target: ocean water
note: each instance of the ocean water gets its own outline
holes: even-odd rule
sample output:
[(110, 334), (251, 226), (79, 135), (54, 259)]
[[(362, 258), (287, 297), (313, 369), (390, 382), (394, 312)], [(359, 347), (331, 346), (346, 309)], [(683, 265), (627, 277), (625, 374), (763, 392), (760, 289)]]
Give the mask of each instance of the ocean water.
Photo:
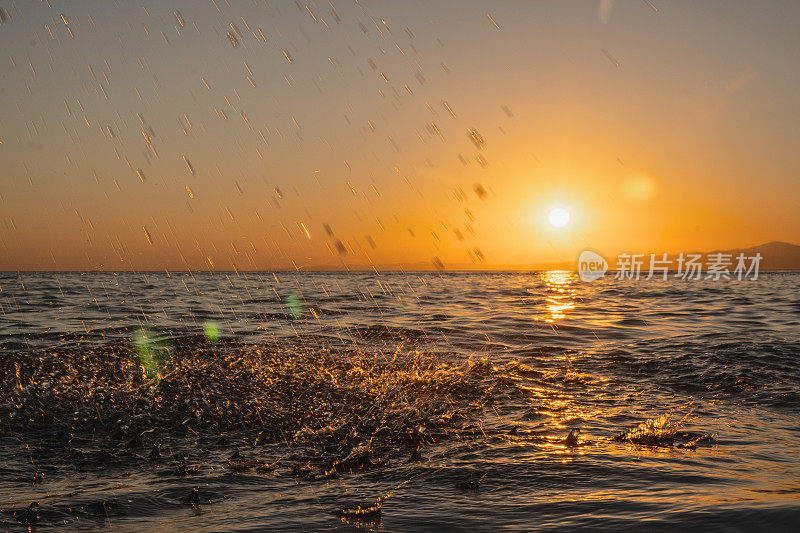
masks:
[(757, 281), (580, 281), (574, 273), (233, 273), (0, 273), (0, 530), (76, 530), (399, 531), (642, 530), (785, 530), (797, 528), (800, 517), (800, 273), (762, 273)]

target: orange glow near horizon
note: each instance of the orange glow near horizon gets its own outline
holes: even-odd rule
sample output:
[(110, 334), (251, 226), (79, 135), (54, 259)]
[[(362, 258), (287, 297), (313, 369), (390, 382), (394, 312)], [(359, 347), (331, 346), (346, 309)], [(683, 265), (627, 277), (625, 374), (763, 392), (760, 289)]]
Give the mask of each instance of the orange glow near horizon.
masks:
[[(174, 6), (105, 6), (65, 13), (74, 36), (48, 22), (57, 14), (45, 4), (21, 6), (0, 31), (0, 46), (7, 51), (7, 74), (1, 83), (0, 270), (169, 269), (433, 268), (438, 260), (446, 267), (497, 268), (571, 261), (587, 247), (611, 255), (624, 251), (679, 251), (739, 248), (776, 240), (800, 243), (798, 160), (792, 125), (797, 74), (792, 57), (774, 58), (800, 48), (795, 28), (754, 7), (738, 6), (728, 14), (753, 24), (750, 36), (735, 35), (720, 21), (694, 17), (694, 6), (665, 6), (660, 12), (619, 4), (598, 19), (596, 6), (511, 4), (496, 7), (489, 22), (482, 4), (465, 1), (457, 18), (442, 4), (411, 11), (399, 5), (337, 6), (340, 24), (328, 27), (305, 13), (271, 7), (180, 5), (186, 28), (174, 22)], [(252, 30), (234, 43), (225, 34), (230, 20), (244, 20)], [(547, 216), (557, 206), (569, 212), (568, 224), (555, 228)], [(383, 20), (383, 25), (361, 31), (358, 20)]]

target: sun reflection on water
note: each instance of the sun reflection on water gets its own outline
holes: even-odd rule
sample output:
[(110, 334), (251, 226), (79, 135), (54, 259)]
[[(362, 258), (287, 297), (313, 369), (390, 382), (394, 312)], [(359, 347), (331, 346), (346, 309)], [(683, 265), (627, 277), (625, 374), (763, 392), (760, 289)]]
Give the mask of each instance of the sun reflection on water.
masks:
[(577, 279), (577, 273), (569, 271), (554, 271), (541, 272), (540, 276), (545, 285), (546, 291), (545, 301), (546, 303), (546, 315), (541, 317), (535, 317), (535, 320), (549, 323), (553, 323), (566, 318), (567, 312), (575, 308), (576, 304), (575, 296), (576, 292), (574, 284)]

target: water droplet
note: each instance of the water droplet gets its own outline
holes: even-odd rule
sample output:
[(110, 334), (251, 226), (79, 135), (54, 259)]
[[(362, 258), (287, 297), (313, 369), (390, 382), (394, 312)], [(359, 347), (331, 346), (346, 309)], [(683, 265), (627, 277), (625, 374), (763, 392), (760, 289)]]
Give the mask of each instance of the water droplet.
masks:
[(444, 100), (442, 100), (441, 104), (454, 119), (458, 117), (456, 114), (449, 104)]
[(467, 129), (467, 134), (470, 139), (475, 146), (480, 150), (484, 149), (486, 144), (484, 139), (480, 133), (474, 128)]
[(601, 49), (602, 52), (613, 65), (619, 69), (620, 65), (619, 61), (610, 54), (607, 50), (603, 49)]
[(191, 163), (185, 155), (184, 154), (183, 159), (187, 166), (190, 172), (190, 174), (194, 176), (195, 175), (195, 171)]

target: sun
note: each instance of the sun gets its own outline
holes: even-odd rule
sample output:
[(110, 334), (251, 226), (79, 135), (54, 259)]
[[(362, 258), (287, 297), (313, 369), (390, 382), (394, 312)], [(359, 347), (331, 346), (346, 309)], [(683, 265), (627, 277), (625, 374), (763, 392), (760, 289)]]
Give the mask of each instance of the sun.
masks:
[(550, 211), (548, 215), (548, 219), (550, 223), (553, 227), (560, 228), (564, 227), (568, 224), (570, 220), (570, 216), (569, 212), (562, 208), (555, 208)]

